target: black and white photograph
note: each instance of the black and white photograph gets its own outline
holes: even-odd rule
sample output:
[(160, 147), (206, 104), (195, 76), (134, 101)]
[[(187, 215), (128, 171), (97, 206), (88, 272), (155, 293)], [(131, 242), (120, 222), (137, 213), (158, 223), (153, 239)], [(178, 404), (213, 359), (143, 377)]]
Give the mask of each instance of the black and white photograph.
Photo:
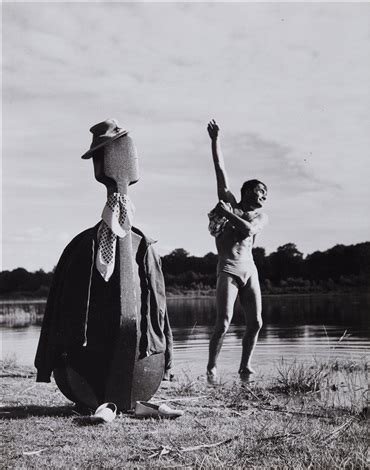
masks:
[(3, 469), (138, 469), (159, 468), (210, 469), (367, 469), (370, 463), (367, 433), (368, 354), (370, 343), (370, 2), (148, 1), (2, 1), (2, 114), (0, 306), (2, 400), (0, 418), (3, 441), (0, 464)]

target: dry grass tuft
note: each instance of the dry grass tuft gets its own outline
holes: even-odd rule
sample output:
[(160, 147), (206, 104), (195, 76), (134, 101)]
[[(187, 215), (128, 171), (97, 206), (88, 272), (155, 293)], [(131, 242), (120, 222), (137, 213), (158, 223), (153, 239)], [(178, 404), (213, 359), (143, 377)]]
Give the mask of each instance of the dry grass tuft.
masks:
[[(343, 367), (339, 370), (314, 362), (308, 371), (302, 371), (301, 365), (287, 364), (288, 378), (278, 370), (274, 379), (268, 383), (257, 380), (253, 382), (238, 381), (212, 386), (208, 385), (204, 377), (193, 378), (187, 373), (176, 382), (163, 384), (152, 401), (168, 403), (172, 407), (185, 410), (185, 414), (177, 420), (138, 420), (129, 414), (121, 414), (111, 424), (95, 426), (79, 426), (73, 405), (62, 396), (54, 383), (40, 385), (30, 378), (6, 376), (3, 381), (5, 405), (1, 410), (1, 423), (5, 443), (1, 468), (25, 468), (29, 469), (56, 468), (100, 468), (166, 468), (170, 467), (193, 468), (285, 468), (304, 469), (351, 468), (366, 469), (366, 416), (364, 410), (365, 370), (359, 363), (354, 367)], [(355, 377), (354, 382), (361, 378), (364, 388), (353, 395), (354, 403), (339, 399), (328, 401), (323, 381), (337, 380), (337, 373)], [(329, 390), (332, 396), (348, 393), (335, 382), (337, 390)], [(291, 387), (293, 382), (300, 385)]]

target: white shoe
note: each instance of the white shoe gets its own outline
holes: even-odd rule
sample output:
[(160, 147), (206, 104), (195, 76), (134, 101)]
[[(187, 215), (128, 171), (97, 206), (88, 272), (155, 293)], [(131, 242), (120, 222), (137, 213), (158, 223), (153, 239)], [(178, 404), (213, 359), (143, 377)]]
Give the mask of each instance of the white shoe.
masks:
[(101, 405), (97, 408), (95, 412), (90, 418), (91, 422), (94, 423), (105, 423), (113, 421), (116, 416), (117, 408), (117, 407), (114, 403), (110, 402)]
[(147, 402), (137, 401), (135, 409), (135, 416), (141, 418), (151, 417), (156, 418), (176, 418), (183, 415), (185, 411), (179, 410), (175, 410), (164, 404), (158, 405)]

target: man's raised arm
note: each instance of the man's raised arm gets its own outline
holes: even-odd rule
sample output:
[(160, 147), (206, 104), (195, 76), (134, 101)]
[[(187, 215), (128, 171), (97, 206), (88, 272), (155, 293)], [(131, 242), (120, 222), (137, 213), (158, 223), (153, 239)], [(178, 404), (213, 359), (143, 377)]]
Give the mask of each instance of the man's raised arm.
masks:
[(216, 120), (211, 120), (208, 124), (207, 128), (212, 144), (212, 154), (216, 175), (217, 185), (218, 199), (223, 201), (228, 202), (233, 206), (237, 205), (236, 204), (236, 200), (234, 196), (230, 191), (228, 185), (227, 177), (220, 143), (219, 138), (219, 127), (215, 121)]
[(220, 201), (216, 207), (217, 212), (222, 216), (227, 218), (236, 229), (246, 236), (253, 236), (258, 234), (264, 227), (268, 223), (268, 219), (267, 215), (263, 213), (259, 213), (251, 220), (247, 220), (233, 213), (225, 202)]

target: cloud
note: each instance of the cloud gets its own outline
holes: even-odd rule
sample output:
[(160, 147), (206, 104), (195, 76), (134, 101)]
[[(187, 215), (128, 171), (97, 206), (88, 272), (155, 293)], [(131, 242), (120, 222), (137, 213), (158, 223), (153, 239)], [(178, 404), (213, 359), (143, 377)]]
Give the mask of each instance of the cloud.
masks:
[[(54, 244), (48, 240), (42, 262), (52, 265), (63, 244), (57, 237), (62, 232), (75, 234), (98, 221), (105, 198), (105, 188), (94, 181), (91, 162), (79, 159), (91, 144), (90, 126), (108, 117), (117, 117), (129, 130), (139, 150), (141, 180), (131, 191), (138, 209), (137, 220), (159, 239), (158, 247), (182, 247), (200, 254), (215, 248), (212, 240), (206, 232), (206, 214), (216, 199), (215, 179), (206, 127), (208, 119), (214, 118), (220, 123), (226, 164), (233, 191), (238, 194), (243, 180), (255, 176), (269, 185), (270, 226), (259, 240), (270, 250), (292, 238), (303, 251), (326, 247), (338, 239), (338, 224), (345, 212), (346, 226), (339, 230), (344, 241), (368, 238), (369, 165), (370, 125), (368, 5), (355, 4), (159, 3), (48, 3), (4, 3), (3, 8), (3, 128), (5, 241), (10, 243), (14, 234), (23, 235), (24, 227), (53, 227)], [(31, 237), (29, 245), (20, 243), (6, 254), (8, 264), (22, 263), (22, 258), (36, 268), (40, 267), (36, 239)]]

